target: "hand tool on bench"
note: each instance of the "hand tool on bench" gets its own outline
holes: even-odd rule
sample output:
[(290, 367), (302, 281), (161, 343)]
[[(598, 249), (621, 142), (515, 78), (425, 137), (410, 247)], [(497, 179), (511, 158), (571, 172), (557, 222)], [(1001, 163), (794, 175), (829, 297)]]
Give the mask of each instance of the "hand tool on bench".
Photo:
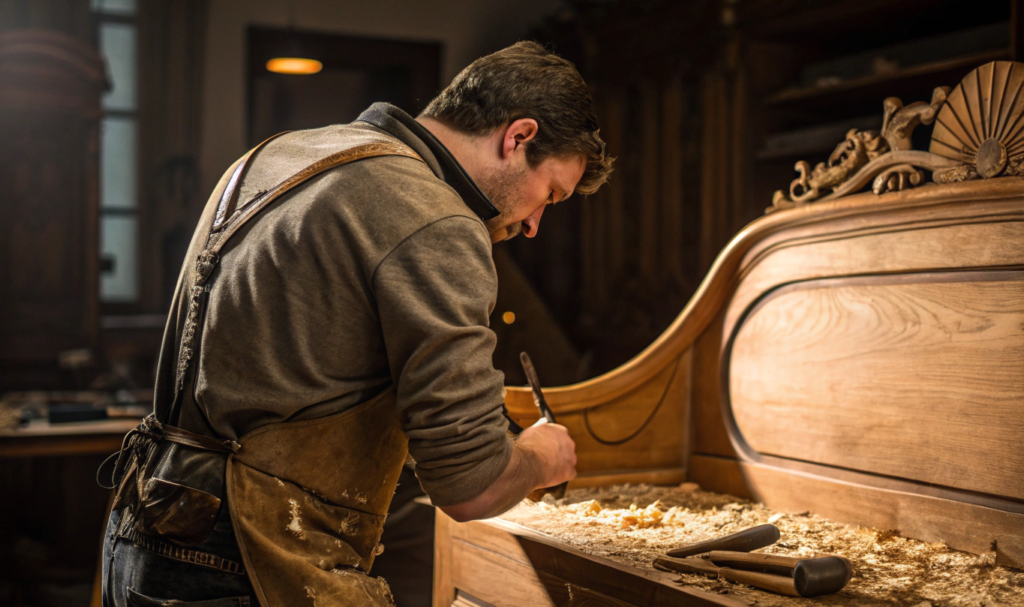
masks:
[(757, 588), (785, 595), (797, 597), (801, 596), (796, 589), (792, 578), (765, 573), (730, 569), (725, 567), (720, 567), (707, 560), (696, 557), (687, 558), (657, 557), (654, 562), (655, 568), (667, 571), (708, 575), (729, 581), (745, 584)]
[[(546, 400), (541, 390), (540, 383), (536, 371), (528, 354), (524, 350), (520, 356), (521, 364), (531, 389), (535, 404), (543, 417), (550, 423), (555, 423), (555, 417)], [(560, 499), (564, 497), (567, 486), (567, 481), (556, 486), (536, 490), (527, 497), (534, 501), (539, 501), (544, 494), (549, 493), (553, 495), (555, 499)]]
[[(852, 567), (846, 559), (833, 556), (804, 559), (771, 555), (753, 555), (742, 553), (717, 552), (721, 561), (713, 561), (700, 558), (684, 558), (660, 557), (655, 560), (654, 566), (661, 570), (709, 575), (784, 595), (805, 598), (834, 593), (842, 589), (852, 576)], [(736, 554), (748, 557), (766, 557), (759, 560), (738, 558)], [(728, 562), (729, 567), (719, 565)], [(759, 570), (745, 570), (755, 567)], [(769, 568), (773, 573), (765, 572)]]
[(748, 552), (774, 544), (780, 537), (780, 533), (777, 527), (771, 524), (762, 524), (730, 535), (677, 548), (667, 552), (667, 556), (677, 558), (687, 557), (718, 550), (726, 550)]
[(838, 592), (849, 582), (853, 574), (853, 567), (849, 560), (834, 555), (811, 558), (802, 558), (756, 553), (725, 551), (712, 551), (708, 558), (716, 565), (736, 570), (742, 570), (789, 576), (793, 579), (796, 590), (805, 597)]

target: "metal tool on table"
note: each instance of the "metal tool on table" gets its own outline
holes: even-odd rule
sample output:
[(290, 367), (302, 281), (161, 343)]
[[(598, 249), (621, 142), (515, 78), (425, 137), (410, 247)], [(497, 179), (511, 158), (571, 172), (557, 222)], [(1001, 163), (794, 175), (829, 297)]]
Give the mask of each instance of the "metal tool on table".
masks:
[[(529, 356), (526, 352), (521, 352), (520, 357), (522, 367), (532, 391), (533, 399), (542, 417), (546, 419), (548, 423), (555, 423), (555, 417), (546, 400), (541, 390), (539, 378)], [(556, 486), (536, 490), (527, 497), (534, 501), (539, 501), (546, 494), (551, 493), (556, 500), (564, 497), (567, 486), (567, 481)]]
[[(838, 592), (849, 582), (853, 573), (852, 565), (847, 559), (835, 556), (827, 556), (808, 559), (750, 552), (773, 544), (781, 537), (778, 528), (770, 524), (763, 524), (730, 535), (685, 546), (668, 551), (667, 555), (655, 559), (654, 566), (665, 571), (711, 575), (723, 579), (790, 596), (809, 597)], [(708, 552), (708, 559), (694, 557)]]

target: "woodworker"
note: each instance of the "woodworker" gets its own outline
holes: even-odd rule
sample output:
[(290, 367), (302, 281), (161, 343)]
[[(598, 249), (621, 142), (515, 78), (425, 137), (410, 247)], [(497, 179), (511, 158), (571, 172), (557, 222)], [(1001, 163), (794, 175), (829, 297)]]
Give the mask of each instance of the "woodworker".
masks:
[(503, 411), (503, 375), (491, 364), (495, 338), (487, 323), (498, 289), (491, 244), (517, 235), (536, 236), (545, 206), (597, 190), (611, 170), (585, 83), (573, 65), (533, 42), (523, 42), (473, 62), (415, 119), (389, 104), (375, 103), (350, 124), (289, 133), (267, 141), (229, 168), (213, 193), (195, 232), (178, 284), (160, 353), (154, 413), (127, 437), (113, 475), (117, 492), (104, 546), (104, 605), (259, 605), (374, 606), (392, 603), (386, 583), (368, 575), (399, 473), (408, 455), (415, 460), (418, 480), (435, 505), (459, 521), (493, 516), (513, 506), (536, 488), (552, 486), (575, 477), (575, 447), (563, 426), (539, 423), (512, 440)]

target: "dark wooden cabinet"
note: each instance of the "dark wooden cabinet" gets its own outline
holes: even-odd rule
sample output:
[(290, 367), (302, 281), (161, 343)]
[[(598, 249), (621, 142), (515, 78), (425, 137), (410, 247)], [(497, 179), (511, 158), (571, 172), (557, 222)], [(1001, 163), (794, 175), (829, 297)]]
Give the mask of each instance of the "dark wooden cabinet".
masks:
[(0, 245), (0, 389), (37, 386), (56, 370), (59, 353), (73, 349), (94, 347), (98, 332), (98, 201), (99, 191), (98, 146), (101, 94), (106, 82), (103, 61), (92, 46), (62, 33), (40, 30), (23, 30), (0, 33)]

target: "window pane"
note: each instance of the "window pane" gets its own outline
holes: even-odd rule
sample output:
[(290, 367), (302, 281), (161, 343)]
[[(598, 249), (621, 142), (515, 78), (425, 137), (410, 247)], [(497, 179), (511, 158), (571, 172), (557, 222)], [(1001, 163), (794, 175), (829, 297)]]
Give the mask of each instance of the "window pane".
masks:
[(103, 120), (102, 127), (101, 156), (101, 206), (105, 209), (135, 209), (137, 205), (137, 167), (136, 144), (136, 122), (134, 118), (107, 117)]
[(93, 12), (110, 14), (125, 15), (131, 15), (135, 13), (136, 7), (136, 0), (91, 0), (91, 4)]
[(101, 51), (107, 62), (109, 75), (113, 88), (103, 96), (103, 106), (108, 109), (134, 111), (136, 103), (136, 30), (134, 25), (108, 22), (100, 24)]
[(134, 302), (137, 298), (138, 281), (137, 276), (137, 218), (133, 216), (102, 216), (101, 221), (101, 246), (104, 269), (101, 275), (100, 294), (102, 300), (106, 302)]

